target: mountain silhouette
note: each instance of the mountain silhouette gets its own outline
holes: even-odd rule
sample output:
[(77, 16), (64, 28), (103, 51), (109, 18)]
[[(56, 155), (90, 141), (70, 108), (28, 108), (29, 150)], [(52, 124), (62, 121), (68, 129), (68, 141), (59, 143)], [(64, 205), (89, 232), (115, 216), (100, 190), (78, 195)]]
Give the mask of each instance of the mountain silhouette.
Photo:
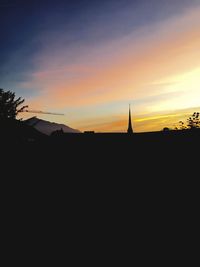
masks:
[(46, 134), (47, 135), (51, 135), (52, 132), (57, 131), (62, 129), (63, 132), (68, 133), (80, 133), (80, 131), (76, 129), (74, 129), (66, 125), (48, 121), (40, 119), (35, 116), (24, 121), (27, 125), (32, 126), (36, 129), (42, 133)]

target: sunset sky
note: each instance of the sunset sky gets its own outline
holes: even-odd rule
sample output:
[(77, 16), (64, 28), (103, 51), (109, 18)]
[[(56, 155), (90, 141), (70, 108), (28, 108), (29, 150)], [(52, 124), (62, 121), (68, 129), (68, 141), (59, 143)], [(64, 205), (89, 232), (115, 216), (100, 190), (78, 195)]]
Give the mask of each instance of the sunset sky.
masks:
[(89, 130), (94, 130), (98, 132), (111, 131), (119, 131), (123, 132), (127, 130), (128, 110), (129, 103), (131, 103), (134, 132), (161, 130), (164, 127), (174, 127), (179, 120), (185, 118), (192, 113), (200, 110), (200, 0), (75, 0), (31, 0), (27, 1), (19, 0), (0, 0), (0, 32), (1, 36), (0, 49), (0, 88), (13, 91), (24, 98), (30, 109), (64, 113), (64, 116), (24, 113), (22, 117), (27, 118), (35, 115), (40, 118), (64, 124), (82, 131)]

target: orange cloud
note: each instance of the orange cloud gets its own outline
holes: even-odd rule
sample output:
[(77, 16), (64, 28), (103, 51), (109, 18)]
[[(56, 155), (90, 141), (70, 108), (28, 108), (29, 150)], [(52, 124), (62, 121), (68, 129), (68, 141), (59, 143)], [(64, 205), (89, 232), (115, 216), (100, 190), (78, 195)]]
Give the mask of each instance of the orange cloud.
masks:
[[(45, 93), (42, 102), (48, 102), (51, 106), (58, 107), (87, 105), (112, 101), (135, 98), (156, 93), (157, 92), (147, 91), (143, 87), (161, 78), (187, 71), (199, 65), (200, 48), (200, 30), (199, 25), (191, 22), (191, 15), (196, 23), (197, 12), (193, 10), (193, 14), (184, 15), (185, 21), (182, 17), (173, 22), (169, 21), (169, 27), (174, 27), (166, 31), (167, 23), (157, 29), (157, 33), (145, 39), (142, 35), (135, 45), (134, 35), (132, 40), (130, 38), (125, 42), (118, 55), (113, 58), (112, 56), (104, 56), (104, 50), (101, 56), (107, 64), (101, 65), (96, 58), (92, 59), (89, 56), (89, 60), (94, 60), (94, 64), (87, 64), (87, 62), (82, 62), (82, 66), (79, 65), (67, 66), (61, 70), (45, 71), (34, 75), (43, 84)], [(141, 43), (141, 48), (135, 53), (134, 49)], [(146, 44), (142, 44), (143, 40)], [(186, 25), (185, 29), (182, 28)], [(200, 19), (197, 21), (200, 23)]]
[[(51, 55), (44, 57), (43, 68), (33, 75), (32, 87), (42, 87), (42, 93), (39, 97), (31, 98), (30, 105), (34, 108), (60, 109), (93, 106), (98, 105), (105, 103), (121, 101), (129, 99), (140, 99), (168, 92), (167, 86), (163, 88), (152, 85), (163, 79), (172, 76), (185, 73), (200, 66), (199, 60), (200, 56), (200, 18), (199, 16), (200, 8), (193, 10), (189, 10), (177, 17), (172, 18), (158, 25), (154, 25), (140, 29), (137, 33), (133, 32), (130, 36), (126, 36), (123, 40), (114, 40), (101, 46), (84, 48), (85, 53), (77, 63), (63, 64), (59, 67), (59, 59), (64, 57), (64, 50), (62, 51), (57, 63), (54, 67), (48, 68), (49, 62), (52, 60)], [(119, 121), (114, 121), (96, 126), (98, 130), (106, 130), (117, 131), (122, 129), (126, 129), (126, 119)], [(161, 119), (152, 121), (152, 129), (158, 129), (162, 123)], [(148, 129), (148, 127), (143, 125), (144, 122), (138, 121), (137, 126), (139, 130)], [(77, 113), (77, 118), (81, 118), (82, 115), (80, 109)], [(88, 119), (92, 116), (88, 112)]]

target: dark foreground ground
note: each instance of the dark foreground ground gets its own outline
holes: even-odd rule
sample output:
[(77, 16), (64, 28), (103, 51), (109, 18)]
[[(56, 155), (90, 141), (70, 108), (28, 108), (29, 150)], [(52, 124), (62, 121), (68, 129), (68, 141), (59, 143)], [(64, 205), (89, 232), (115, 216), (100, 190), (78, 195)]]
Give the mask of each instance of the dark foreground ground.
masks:
[(170, 203), (174, 209), (174, 203), (184, 204), (184, 208), (192, 201), (192, 207), (199, 202), (199, 163), (200, 131), (179, 132), (160, 132), (137, 134), (130, 135), (126, 134), (68, 134), (52, 137), (41, 136), (36, 140), (23, 140), (12, 142), (2, 141), (1, 152), (1, 182), (6, 183), (9, 189), (13, 194), (26, 195), (25, 199), (30, 197), (37, 202), (40, 198), (57, 203), (60, 206), (69, 201), (70, 205), (93, 205), (94, 210), (96, 205), (110, 203), (117, 203), (125, 209), (134, 203), (138, 208), (141, 204), (144, 208), (149, 206), (160, 205), (159, 209)]
[[(27, 182), (31, 188), (57, 187), (61, 190), (67, 190), (72, 187), (81, 192), (94, 192), (99, 189), (107, 190), (116, 193), (115, 187), (121, 190), (123, 187), (127, 191), (132, 191), (140, 189), (149, 193), (159, 188), (156, 192), (160, 192), (167, 189), (180, 191), (181, 186), (186, 188), (192, 186), (194, 190), (198, 190), (199, 172), (200, 130), (190, 131), (175, 131), (144, 133), (137, 133), (130, 135), (124, 133), (92, 134), (66, 134), (58, 133), (51, 137), (43, 135), (34, 129), (27, 126), (18, 121), (14, 121), (1, 128), (0, 135), (1, 157), (1, 173), (2, 181), (11, 181), (23, 187)], [(10, 180), (6, 178), (10, 176)], [(119, 194), (123, 194), (122, 190)]]
[[(17, 139), (10, 135), (1, 136), (1, 195), (2, 203), (1, 216), (5, 225), (2, 229), (8, 229), (7, 240), (9, 235), (16, 238), (16, 248), (19, 240), (23, 240), (24, 244), (34, 243), (34, 256), (37, 249), (43, 251), (53, 248), (53, 253), (58, 250), (68, 257), (72, 255), (74, 264), (81, 258), (81, 263), (108, 262), (104, 257), (109, 258), (110, 264), (116, 259), (123, 267), (128, 257), (133, 263), (138, 255), (140, 263), (145, 262), (172, 262), (171, 256), (176, 255), (178, 262), (186, 256), (179, 253), (189, 249), (193, 243), (190, 237), (195, 237), (198, 229), (199, 191), (199, 146), (200, 134), (198, 130), (194, 132), (165, 132), (128, 135), (124, 134), (68, 134), (52, 138), (35, 134), (32, 138), (27, 139), (21, 138), (19, 132)], [(56, 266), (60, 258), (56, 257)]]
[(93, 134), (62, 134), (51, 137), (40, 135), (37, 132), (32, 136), (22, 139), (19, 133), (18, 139), (11, 136), (5, 136), (1, 137), (1, 159), (5, 164), (10, 162), (22, 169), (27, 169), (27, 173), (49, 176), (55, 175), (58, 179), (62, 177), (76, 176), (81, 177), (91, 177), (102, 176), (102, 178), (120, 176), (126, 178), (146, 176), (144, 177), (162, 177), (168, 175), (168, 178), (183, 175), (189, 177), (198, 172), (199, 166), (200, 131), (174, 131), (164, 132), (138, 133), (130, 135), (123, 133)]

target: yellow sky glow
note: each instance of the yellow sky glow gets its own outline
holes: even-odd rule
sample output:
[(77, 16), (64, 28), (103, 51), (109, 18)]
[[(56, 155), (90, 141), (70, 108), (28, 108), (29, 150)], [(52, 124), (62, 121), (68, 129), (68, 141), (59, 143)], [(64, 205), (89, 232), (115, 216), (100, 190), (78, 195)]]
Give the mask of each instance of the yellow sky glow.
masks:
[[(102, 112), (95, 121), (94, 115), (96, 106), (103, 105), (116, 102), (116, 106), (119, 101), (127, 102), (127, 108), (129, 102), (134, 102), (134, 129), (137, 131), (145, 131), (158, 130), (162, 129), (164, 125), (168, 126), (176, 122), (177, 114), (178, 110), (191, 109), (200, 106), (200, 15), (200, 8), (187, 11), (160, 24), (147, 27), (140, 30), (136, 37), (134, 32), (122, 40), (116, 40), (97, 47), (99, 53), (95, 53), (95, 48), (88, 47), (88, 52), (78, 63), (74, 64), (70, 63), (55, 69), (49, 69), (48, 65), (51, 60), (51, 55), (45, 58), (41, 69), (33, 75), (32, 82), (23, 86), (32, 86), (39, 84), (44, 88), (43, 93), (37, 98), (30, 100), (30, 108), (35, 109), (49, 109), (48, 107), (56, 111), (66, 109), (68, 113), (68, 117), (56, 117), (57, 121), (82, 130), (92, 129), (98, 131), (126, 131), (127, 125), (127, 109), (120, 115), (121, 109), (115, 116), (119, 115), (119, 119), (113, 118), (113, 114), (109, 108), (106, 117)], [(55, 117), (48, 116), (49, 120), (55, 120)], [(185, 116), (185, 112), (181, 112), (180, 116)], [(69, 78), (69, 74), (74, 76), (76, 78)], [(73, 107), (73, 114), (69, 111)], [(157, 116), (151, 116), (154, 112)], [(43, 118), (47, 118), (47, 116), (43, 115)]]

